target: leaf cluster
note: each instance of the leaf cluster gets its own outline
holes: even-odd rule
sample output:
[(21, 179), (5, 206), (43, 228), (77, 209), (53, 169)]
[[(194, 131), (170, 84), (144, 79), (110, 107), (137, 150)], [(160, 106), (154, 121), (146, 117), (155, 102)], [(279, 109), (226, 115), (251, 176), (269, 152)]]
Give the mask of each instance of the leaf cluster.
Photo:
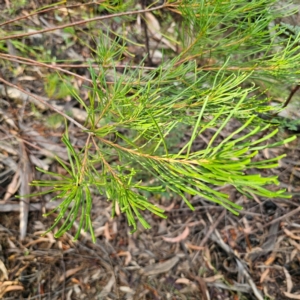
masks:
[[(250, 197), (254, 194), (264, 197), (288, 197), (283, 190), (271, 191), (264, 187), (270, 184), (279, 184), (276, 177), (265, 178), (258, 174), (248, 175), (246, 170), (270, 168), (276, 167), (281, 156), (269, 160), (253, 161), (258, 152), (266, 148), (278, 146), (291, 141), (294, 137), (272, 144), (265, 144), (266, 141), (277, 133), (277, 128), (259, 139), (254, 139), (257, 133), (266, 132), (270, 125), (256, 125), (257, 119), (246, 101), (250, 90), (240, 89), (232, 89), (232, 93), (226, 92), (226, 82), (232, 86), (240, 84), (245, 78), (244, 74), (225, 79), (216, 77), (215, 87), (210, 90), (200, 90), (201, 82), (206, 77), (192, 76), (193, 80), (184, 74), (175, 78), (182, 78), (183, 85), (179, 81), (177, 94), (169, 90), (169, 85), (164, 82), (171, 80), (166, 76), (158, 77), (154, 80), (151, 74), (147, 74), (148, 81), (139, 73), (140, 84), (133, 84), (132, 80), (137, 80), (135, 71), (124, 86), (124, 76), (116, 76), (114, 84), (107, 87), (103, 68), (98, 74), (90, 69), (94, 83), (90, 93), (90, 103), (85, 104), (74, 90), (73, 94), (86, 110), (88, 117), (85, 124), (87, 137), (86, 146), (77, 151), (66, 133), (62, 140), (69, 152), (69, 166), (58, 158), (58, 162), (67, 171), (65, 175), (39, 170), (58, 179), (47, 181), (34, 181), (32, 185), (52, 188), (46, 193), (58, 193), (54, 198), (63, 200), (60, 206), (53, 211), (60, 211), (50, 231), (64, 218), (63, 224), (55, 236), (59, 236), (71, 227), (80, 212), (80, 224), (76, 237), (78, 237), (82, 228), (92, 230), (91, 220), (92, 194), (94, 189), (113, 203), (112, 216), (117, 209), (126, 214), (129, 225), (133, 227), (134, 232), (137, 228), (136, 219), (146, 228), (151, 227), (142, 214), (145, 209), (165, 219), (164, 211), (152, 203), (145, 197), (144, 192), (152, 194), (170, 191), (180, 196), (192, 210), (194, 209), (188, 199), (188, 195), (198, 196), (223, 206), (235, 214), (242, 208), (230, 200), (228, 195), (214, 189), (229, 183), (240, 192)], [(181, 124), (192, 127), (190, 138), (181, 149), (170, 148), (169, 140)], [(219, 140), (221, 132), (232, 118), (248, 119), (237, 129), (216, 145), (215, 141)], [(205, 149), (197, 150), (193, 146), (198, 136), (211, 128), (218, 128)], [(143, 178), (143, 173), (155, 178), (154, 184), (150, 185)], [(157, 83), (161, 80), (160, 89), (153, 83)], [(214, 105), (214, 101), (219, 104), (219, 109)], [(190, 84), (186, 85), (185, 80), (190, 80)]]
[[(84, 101), (78, 91), (69, 87), (70, 92), (86, 112), (87, 118), (81, 129), (86, 137), (85, 145), (80, 148), (74, 146), (73, 139), (67, 131), (61, 139), (68, 151), (69, 162), (56, 158), (66, 173), (62, 174), (39, 170), (56, 179), (50, 180), (33, 181), (34, 186), (48, 188), (44, 193), (54, 194), (53, 199), (62, 199), (61, 203), (52, 213), (58, 213), (51, 230), (60, 224), (57, 237), (68, 231), (78, 218), (79, 226), (75, 238), (78, 238), (82, 229), (91, 231), (94, 240), (91, 216), (92, 210), (92, 196), (96, 191), (112, 202), (112, 216), (118, 210), (125, 214), (133, 231), (137, 230), (137, 220), (146, 228), (150, 227), (143, 212), (147, 210), (165, 219), (164, 212), (146, 196), (168, 191), (180, 196), (190, 208), (194, 209), (189, 200), (189, 196), (196, 196), (221, 205), (236, 215), (241, 208), (226, 195), (215, 188), (229, 184), (239, 192), (249, 197), (256, 195), (263, 197), (289, 197), (284, 190), (268, 188), (269, 184), (278, 185), (277, 177), (263, 177), (256, 170), (276, 167), (281, 156), (270, 159), (258, 160), (256, 155), (264, 149), (279, 146), (292, 141), (294, 136), (278, 142), (270, 143), (270, 139), (279, 131), (270, 124), (265, 124), (257, 115), (273, 110), (267, 103), (268, 99), (261, 99), (259, 89), (253, 82), (257, 79), (279, 82), (285, 79), (294, 84), (299, 78), (299, 68), (295, 66), (299, 59), (299, 35), (287, 40), (277, 39), (283, 31), (277, 26), (271, 34), (269, 24), (278, 17), (288, 13), (274, 8), (274, 1), (263, 0), (250, 2), (239, 0), (235, 1), (168, 1), (165, 7), (182, 18), (176, 32), (182, 52), (174, 57), (165, 57), (160, 65), (151, 69), (144, 68), (144, 61), (134, 68), (129, 65), (122, 72), (118, 73), (114, 58), (121, 58), (126, 51), (127, 40), (123, 35), (114, 33), (112, 38), (108, 35), (95, 51), (95, 60), (100, 66), (90, 66), (92, 85), (86, 87), (89, 91), (88, 101)], [(205, 149), (197, 149), (196, 144), (199, 136), (214, 129), (214, 133)], [(180, 148), (171, 143), (178, 130), (186, 129), (188, 138), (183, 139)], [(241, 125), (225, 138), (220, 134), (233, 119)], [(114, 11), (118, 10), (107, 5), (102, 9)], [(263, 132), (263, 137), (256, 137)]]

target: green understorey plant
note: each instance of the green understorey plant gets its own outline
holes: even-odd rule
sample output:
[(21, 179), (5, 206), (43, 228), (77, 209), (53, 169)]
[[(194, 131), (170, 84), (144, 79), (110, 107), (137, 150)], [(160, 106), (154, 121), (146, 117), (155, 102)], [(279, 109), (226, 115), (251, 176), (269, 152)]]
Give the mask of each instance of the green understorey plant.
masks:
[[(149, 196), (166, 192), (180, 196), (190, 209), (194, 209), (189, 200), (189, 196), (197, 196), (225, 207), (235, 215), (243, 208), (232, 201), (227, 194), (217, 191), (216, 187), (231, 185), (239, 192), (251, 198), (255, 195), (263, 197), (290, 197), (285, 191), (271, 186), (279, 184), (277, 178), (260, 176), (259, 170), (276, 167), (283, 155), (269, 159), (257, 159), (258, 153), (267, 148), (277, 147), (292, 141), (294, 136), (277, 142), (269, 142), (277, 134), (278, 128), (257, 116), (261, 114), (275, 114), (274, 107), (268, 106), (267, 90), (272, 94), (272, 85), (281, 85), (284, 89), (299, 82), (300, 35), (285, 36), (286, 26), (277, 25), (269, 26), (276, 20), (294, 12), (285, 7), (278, 9), (275, 1), (264, 0), (256, 1), (168, 1), (154, 9), (154, 5), (148, 7), (158, 19), (177, 16), (180, 20), (175, 24), (176, 30), (171, 37), (166, 33), (164, 37), (175, 43), (181, 51), (175, 55), (166, 50), (159, 66), (146, 68), (147, 56), (137, 65), (129, 64), (120, 72), (119, 62), (128, 50), (132, 37), (126, 30), (105, 35), (102, 31), (101, 39), (105, 36), (106, 42), (98, 44), (89, 68), (92, 84), (85, 87), (89, 92), (89, 101), (84, 101), (79, 92), (68, 85), (69, 92), (85, 111), (87, 116), (85, 123), (78, 126), (78, 130), (85, 135), (85, 146), (78, 148), (68, 128), (70, 120), (66, 120), (66, 130), (62, 140), (68, 152), (68, 161), (56, 158), (65, 172), (61, 174), (37, 169), (54, 179), (34, 181), (31, 185), (44, 188), (42, 194), (52, 194), (54, 199), (62, 199), (61, 205), (47, 214), (58, 213), (55, 222), (48, 231), (60, 226), (54, 236), (58, 237), (71, 228), (74, 222), (80, 220), (75, 240), (79, 237), (81, 230), (90, 231), (94, 240), (91, 212), (93, 205), (92, 197), (96, 193), (105, 196), (112, 204), (112, 217), (118, 209), (125, 214), (132, 231), (136, 231), (138, 221), (146, 228), (151, 228), (142, 212), (146, 210), (162, 218), (166, 217), (163, 210)], [(137, 18), (133, 7), (131, 17), (121, 15), (124, 5), (113, 7), (111, 13), (120, 13), (118, 21), (123, 27)], [(199, 150), (196, 146), (198, 137), (208, 131), (211, 137), (205, 148)], [(220, 134), (233, 120), (235, 125), (231, 133), (225, 137)], [(185, 131), (186, 135), (180, 138), (180, 148), (172, 142), (179, 131)], [(126, 6), (127, 13), (132, 4)]]

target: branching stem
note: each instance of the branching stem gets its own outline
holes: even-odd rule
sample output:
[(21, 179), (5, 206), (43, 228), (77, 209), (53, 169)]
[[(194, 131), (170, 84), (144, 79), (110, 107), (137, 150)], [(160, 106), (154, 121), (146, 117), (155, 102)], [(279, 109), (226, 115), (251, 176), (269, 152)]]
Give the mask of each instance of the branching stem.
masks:
[(206, 163), (210, 162), (206, 159), (193, 160), (185, 159), (174, 159), (166, 157), (156, 156), (151, 155), (135, 151), (136, 150), (126, 148), (114, 143), (102, 138), (97, 136), (98, 139), (102, 142), (114, 148), (117, 148), (125, 152), (131, 153), (131, 154), (142, 157), (158, 161), (163, 161), (171, 163), (179, 163), (187, 165), (199, 165), (202, 163)]

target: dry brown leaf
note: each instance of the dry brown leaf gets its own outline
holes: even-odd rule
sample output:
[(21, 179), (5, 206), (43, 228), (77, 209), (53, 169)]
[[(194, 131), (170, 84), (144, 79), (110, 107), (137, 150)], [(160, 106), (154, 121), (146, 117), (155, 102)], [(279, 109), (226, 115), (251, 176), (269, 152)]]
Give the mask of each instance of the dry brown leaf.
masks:
[(176, 48), (170, 41), (163, 37), (163, 36), (160, 32), (160, 26), (158, 21), (152, 13), (148, 12), (145, 13), (145, 18), (147, 23), (147, 27), (151, 34), (153, 38), (160, 41), (174, 51), (176, 51)]
[(71, 282), (75, 284), (80, 284), (80, 281), (76, 278), (72, 277), (74, 278), (71, 278)]
[(285, 228), (283, 228), (283, 230), (287, 236), (291, 238), (296, 240), (300, 240), (300, 236), (295, 235), (294, 233)]
[(94, 231), (95, 236), (98, 237), (102, 235), (105, 229), (105, 226), (100, 226), (102, 227), (95, 228)]
[(206, 224), (204, 221), (205, 220), (201, 220), (199, 221), (191, 222), (186, 225), (189, 227), (193, 227), (197, 225), (203, 225), (205, 228)]
[(20, 283), (13, 281), (6, 281), (4, 282), (0, 282), (0, 299), (2, 299), (5, 293), (6, 294), (7, 292), (16, 291), (20, 291), (24, 290), (24, 287), (18, 284)]
[(118, 223), (115, 221), (113, 221), (112, 224), (112, 234), (115, 234), (113, 235), (117, 234), (118, 230)]
[(20, 285), (12, 285), (2, 286), (0, 281), (0, 299), (2, 299), (4, 295), (5, 294), (9, 292), (22, 291), (24, 290), (24, 287)]
[(42, 238), (38, 238), (40, 239), (30, 241), (30, 242), (23, 247), (27, 248), (28, 248), (28, 247), (39, 243), (48, 242), (52, 244), (53, 243), (55, 243), (55, 239), (54, 242), (52, 239), (52, 241), (48, 238), (40, 237)]
[[(191, 284), (184, 287), (185, 288), (180, 289), (180, 293), (181, 295), (193, 293), (196, 293), (196, 296), (198, 292), (199, 294), (199, 290), (198, 285), (196, 285), (193, 281)], [(186, 299), (188, 298), (184, 298), (182, 299)], [(201, 299), (200, 297), (199, 299)]]
[(106, 239), (107, 240), (111, 240), (112, 238), (109, 231), (109, 226), (108, 222), (106, 222), (104, 228), (104, 235)]
[(160, 25), (158, 21), (152, 13), (148, 12), (147, 13), (146, 11), (145, 16), (147, 23), (148, 28), (151, 33), (156, 32), (157, 34), (160, 30)]
[(217, 275), (209, 277), (203, 278), (203, 280), (207, 283), (211, 283), (216, 281), (220, 279), (223, 279), (223, 275), (219, 274), (220, 275)]
[(206, 283), (205, 282), (203, 279), (203, 278), (196, 276), (195, 278), (197, 281), (199, 285), (199, 287), (202, 293), (202, 299), (205, 300), (209, 300), (209, 294)]
[(290, 259), (291, 261), (295, 259), (294, 258), (298, 255), (299, 251), (298, 249), (293, 249), (295, 250), (292, 250), (290, 257)]
[(192, 283), (189, 279), (185, 278), (180, 278), (176, 280), (175, 283), (177, 284), (181, 284), (190, 285)]
[(208, 264), (209, 263), (211, 266), (211, 261), (212, 261), (211, 257), (211, 253), (209, 247), (205, 246), (204, 255), (205, 258)]
[(13, 241), (9, 238), (6, 239), (6, 240), (9, 247), (8, 248), (12, 250), (13, 249), (17, 249), (17, 247)]
[(11, 196), (15, 194), (19, 187), (20, 183), (19, 178), (20, 176), (19, 169), (14, 175), (12, 180), (10, 184), (8, 186), (6, 190), (5, 196), (4, 196), (3, 200), (4, 202), (8, 200)]
[(165, 207), (161, 205), (155, 205), (158, 207), (164, 210), (165, 211), (169, 212), (170, 211), (174, 208), (175, 204), (175, 202), (172, 202), (169, 206)]
[(287, 292), (283, 292), (285, 296), (292, 299), (297, 299), (295, 300), (299, 299), (300, 300), (300, 295), (294, 294)]
[(283, 270), (285, 274), (286, 278), (287, 288), (287, 292), (289, 293), (291, 292), (293, 287), (293, 283), (291, 277), (291, 276), (287, 270), (287, 269), (283, 267)]
[(162, 237), (164, 241), (172, 243), (176, 243), (181, 241), (187, 238), (188, 234), (189, 236), (190, 231), (188, 226), (186, 226), (185, 230), (179, 235), (176, 237), (172, 238), (166, 237)]
[(274, 251), (265, 262), (264, 264), (268, 266), (270, 265), (275, 261), (276, 257), (276, 253)]
[(105, 298), (111, 290), (113, 286), (115, 283), (115, 277), (113, 274), (110, 279), (99, 295), (99, 299), (107, 299)]
[(150, 265), (140, 271), (146, 276), (155, 275), (167, 272), (173, 268), (178, 262), (179, 261), (179, 257), (178, 256), (174, 256), (174, 257), (168, 260), (161, 263)]
[(297, 250), (300, 251), (300, 244), (299, 244), (295, 241), (293, 239), (289, 238), (289, 240), (290, 244), (294, 246), (294, 248), (295, 246)]
[(268, 275), (270, 271), (270, 270), (268, 267), (261, 275), (260, 279), (260, 283), (263, 283)]
[(15, 129), (19, 129), (18, 128), (15, 123), (13, 119), (8, 116), (5, 116), (4, 114), (3, 119), (4, 121), (5, 119), (6, 123), (7, 123), (12, 127)]
[(199, 246), (188, 243), (185, 244), (185, 245), (188, 249), (202, 251), (200, 250), (204, 250), (206, 248), (203, 246)]
[(9, 292), (18, 291), (23, 291), (24, 289), (24, 287), (19, 285), (11, 285), (13, 286), (8, 286), (5, 291), (5, 293)]
[(253, 229), (252, 226), (250, 226), (248, 221), (246, 217), (245, 216), (242, 220), (244, 224), (244, 226), (245, 226), (243, 230), (246, 235), (247, 233), (247, 235), (252, 233)]
[(8, 280), (8, 272), (3, 262), (2, 261), (1, 259), (0, 262), (0, 272), (1, 270), (2, 274), (0, 274), (0, 279), (1, 281), (6, 280)]
[(120, 291), (121, 291), (125, 293), (133, 294), (136, 292), (134, 290), (127, 286), (121, 286), (119, 287)]
[(269, 149), (263, 149), (262, 151), (265, 157), (265, 158), (269, 159), (270, 157), (270, 153)]
[[(212, 271), (216, 270), (214, 269), (216, 268), (212, 265), (210, 255), (210, 253), (207, 257), (206, 253), (203, 257), (203, 259), (205, 262), (207, 267)], [(209, 251), (206, 247), (207, 251), (205, 250), (206, 252), (210, 252)]]
[(21, 81), (33, 81), (37, 79), (36, 77), (27, 75), (22, 76), (18, 77), (18, 80)]
[(132, 259), (131, 253), (128, 251), (121, 251), (116, 255), (121, 256), (126, 256), (125, 261), (125, 265), (127, 266), (130, 262)]
[(115, 206), (115, 212), (117, 216), (120, 216), (121, 213), (119, 203), (118, 205), (118, 201), (116, 201)]
[(71, 269), (70, 269), (66, 271), (64, 275), (63, 275), (59, 278), (59, 282), (62, 282), (67, 278), (75, 274), (83, 268), (84, 267), (79, 267)]

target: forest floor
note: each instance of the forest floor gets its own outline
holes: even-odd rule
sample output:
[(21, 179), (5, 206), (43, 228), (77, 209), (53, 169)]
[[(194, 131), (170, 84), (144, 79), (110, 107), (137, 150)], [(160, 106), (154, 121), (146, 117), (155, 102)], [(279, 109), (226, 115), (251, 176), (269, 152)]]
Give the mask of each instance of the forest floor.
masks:
[[(55, 215), (44, 218), (43, 213), (56, 206), (46, 197), (41, 196), (30, 199), (30, 205), (26, 206), (16, 196), (31, 180), (40, 176), (34, 166), (51, 170), (59, 168), (51, 154), (65, 156), (65, 150), (60, 140), (65, 123), (52, 111), (32, 96), (40, 97), (60, 109), (71, 108), (79, 121), (84, 115), (79, 106), (74, 105), (53, 74), (49, 75), (51, 65), (55, 66), (55, 61), (46, 65), (34, 61), (50, 61), (55, 56), (57, 61), (65, 63), (65, 69), (84, 78), (90, 77), (86, 61), (91, 55), (89, 47), (92, 40), (86, 41), (86, 46), (79, 37), (89, 28), (81, 27), (77, 32), (60, 29), (22, 39), (17, 43), (8, 39), (0, 50), (0, 76), (13, 86), (0, 85), (0, 253), (0, 299), (34, 299), (126, 299), (130, 300), (155, 299), (201, 299), (205, 300), (230, 299), (300, 299), (300, 140), (298, 139), (287, 145), (263, 151), (260, 155), (264, 158), (271, 158), (286, 153), (278, 168), (263, 171), (262, 176), (278, 176), (281, 188), (286, 188), (293, 196), (289, 199), (248, 199), (238, 193), (229, 185), (219, 189), (229, 194), (231, 199), (245, 208), (237, 217), (219, 206), (197, 197), (189, 198), (196, 211), (191, 211), (180, 198), (169, 198), (165, 195), (159, 199), (159, 205), (165, 209), (167, 216), (164, 220), (146, 213), (151, 229), (146, 230), (141, 227), (132, 235), (123, 214), (111, 219), (111, 203), (95, 194), (92, 218), (97, 239), (95, 244), (88, 233), (83, 233), (78, 240), (74, 241), (77, 225), (60, 238), (55, 239), (52, 231), (41, 237), (41, 234), (54, 223)], [(43, 29), (56, 25), (65, 17), (71, 23), (81, 18), (80, 12), (91, 9), (88, 5), (81, 8), (75, 6), (68, 9), (51, 10), (28, 17), (29, 12), (37, 9), (38, 1), (30, 1), (23, 7), (15, 7), (9, 0), (0, 3), (0, 22), (19, 17), (25, 18), (0, 26), (5, 31), (27, 32), (36, 26)], [(158, 64), (162, 53), (154, 49), (156, 41), (150, 39), (149, 47), (152, 51), (152, 64)], [(205, 147), (214, 131), (202, 135), (197, 143), (199, 149)], [(144, 54), (134, 45), (129, 49), (138, 61)], [(275, 139), (287, 138), (295, 133), (281, 129)], [(76, 128), (70, 128), (70, 132), (80, 141), (81, 135), (76, 133)], [(71, 82), (81, 87), (84, 80), (76, 78)], [(154, 26), (158, 26), (154, 15), (148, 15)], [(108, 26), (117, 31), (116, 20)], [(231, 129), (230, 125), (222, 134), (227, 137)], [(42, 1), (44, 5), (50, 5), (51, 1)], [(26, 95), (23, 91), (29, 91), (31, 96)], [(164, 47), (172, 47), (165, 42)]]

